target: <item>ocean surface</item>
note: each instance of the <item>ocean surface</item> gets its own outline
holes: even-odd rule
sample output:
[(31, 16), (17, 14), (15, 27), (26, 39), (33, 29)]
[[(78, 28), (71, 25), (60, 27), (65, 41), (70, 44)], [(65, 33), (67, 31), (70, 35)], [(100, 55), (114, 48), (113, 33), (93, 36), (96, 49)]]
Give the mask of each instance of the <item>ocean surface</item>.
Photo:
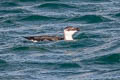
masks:
[[(120, 80), (120, 0), (0, 0), (0, 80)], [(63, 30), (66, 26), (70, 26), (79, 27), (80, 31), (74, 35), (75, 41), (46, 41), (34, 43), (23, 38), (24, 36), (51, 35), (63, 36)]]

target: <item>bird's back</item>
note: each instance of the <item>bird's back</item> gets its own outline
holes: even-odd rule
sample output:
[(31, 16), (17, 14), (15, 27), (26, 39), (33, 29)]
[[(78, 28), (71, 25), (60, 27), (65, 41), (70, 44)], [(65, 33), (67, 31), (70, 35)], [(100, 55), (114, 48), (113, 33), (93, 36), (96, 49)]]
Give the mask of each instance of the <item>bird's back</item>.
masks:
[(25, 38), (31, 41), (37, 41), (35, 42), (42, 41), (51, 41), (64, 40), (64, 38), (56, 36), (49, 36), (43, 35), (45, 36), (36, 36), (24, 37)]

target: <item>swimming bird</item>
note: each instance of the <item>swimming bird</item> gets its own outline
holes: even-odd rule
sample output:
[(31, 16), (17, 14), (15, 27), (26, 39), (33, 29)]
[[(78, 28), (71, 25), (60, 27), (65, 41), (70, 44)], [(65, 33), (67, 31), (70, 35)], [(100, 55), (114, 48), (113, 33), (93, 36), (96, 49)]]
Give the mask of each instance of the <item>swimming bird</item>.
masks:
[(73, 40), (75, 40), (73, 38), (73, 34), (74, 34), (81, 29), (70, 26), (67, 26), (69, 27), (64, 28), (64, 37), (52, 36), (45, 35), (41, 36), (35, 36), (23, 37), (33, 42), (46, 41), (51, 41), (64, 40), (68, 41)]

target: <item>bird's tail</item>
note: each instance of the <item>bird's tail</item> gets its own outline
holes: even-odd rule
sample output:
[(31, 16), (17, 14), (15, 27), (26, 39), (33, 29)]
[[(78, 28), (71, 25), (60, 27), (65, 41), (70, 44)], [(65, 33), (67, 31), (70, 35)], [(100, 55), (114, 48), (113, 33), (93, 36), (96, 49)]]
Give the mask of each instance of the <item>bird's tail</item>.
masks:
[(35, 38), (33, 37), (24, 37), (25, 39), (32, 40)]

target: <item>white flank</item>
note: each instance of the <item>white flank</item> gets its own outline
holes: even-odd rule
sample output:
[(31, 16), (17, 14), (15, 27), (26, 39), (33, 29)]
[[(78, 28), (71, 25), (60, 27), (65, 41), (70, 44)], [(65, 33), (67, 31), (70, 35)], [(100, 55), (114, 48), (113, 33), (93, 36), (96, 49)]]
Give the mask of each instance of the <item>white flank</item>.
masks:
[(39, 42), (36, 40), (30, 40), (33, 42)]

